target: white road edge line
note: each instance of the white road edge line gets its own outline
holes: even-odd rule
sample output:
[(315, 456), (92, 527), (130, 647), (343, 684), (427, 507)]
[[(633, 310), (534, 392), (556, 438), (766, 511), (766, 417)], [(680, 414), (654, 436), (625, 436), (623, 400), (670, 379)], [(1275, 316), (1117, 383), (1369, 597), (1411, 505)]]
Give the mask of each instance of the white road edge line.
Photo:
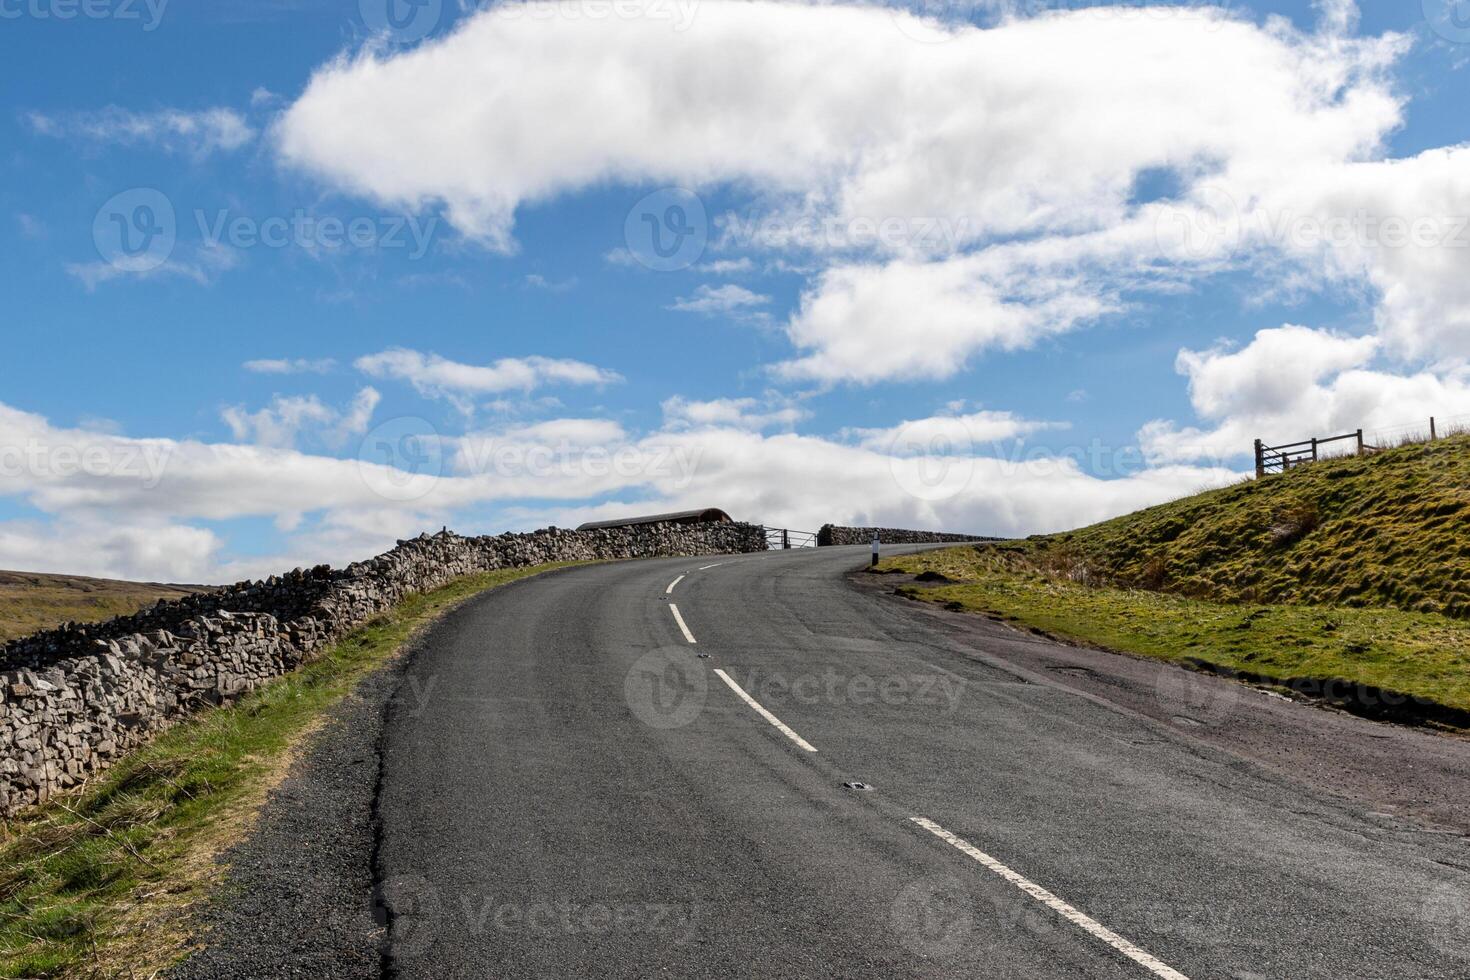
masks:
[(951, 845), (1087, 932), (1158, 976), (1167, 980), (1190, 980), (1187, 977), (1054, 895), (930, 820), (916, 816), (909, 819)]
[(745, 702), (773, 726), (807, 752), (816, 753), (817, 749), (801, 737), (755, 700), (746, 692), (722, 669), (717, 668), (713, 671)]
[(672, 594), (676, 586), (688, 576), (685, 575), (680, 575), (667, 587), (666, 594)]
[(697, 644), (697, 641), (686, 624), (677, 606), (670, 602), (668, 607), (671, 611), (676, 622), (689, 644)]

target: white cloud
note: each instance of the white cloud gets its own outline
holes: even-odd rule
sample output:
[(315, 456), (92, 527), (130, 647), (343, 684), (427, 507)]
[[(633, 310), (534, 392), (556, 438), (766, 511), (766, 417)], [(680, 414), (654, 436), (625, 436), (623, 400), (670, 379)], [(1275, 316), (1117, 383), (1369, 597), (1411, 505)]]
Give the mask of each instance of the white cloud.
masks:
[(961, 371), (972, 353), (981, 348), (1017, 349), (1028, 346), (1041, 337), (1060, 333), (1117, 308), (1117, 301), (1078, 281), (1059, 277), (1030, 276), (1013, 269), (997, 269), (991, 253), (932, 262), (895, 261), (884, 265), (844, 265), (827, 269), (804, 295), (787, 328), (794, 346), (812, 353), (777, 366), (779, 375), (798, 380), (874, 382), (894, 378), (949, 377)]
[(689, 400), (677, 395), (662, 402), (665, 425), (672, 429), (707, 427), (725, 427), (746, 430), (760, 430), (773, 427), (789, 428), (811, 416), (808, 411), (773, 393), (768, 393), (764, 402), (754, 398)]
[[(623, 489), (617, 502), (522, 512), (526, 524), (549, 522), (566, 525), (632, 513), (719, 505), (740, 519), (810, 531), (827, 522), (940, 529), (962, 532), (1014, 535), (1065, 529), (1239, 479), (1239, 474), (1225, 469), (1168, 466), (1107, 479), (1088, 475), (1072, 456), (1041, 457), (1020, 461), (992, 457), (940, 456), (923, 459), (897, 459), (877, 450), (794, 433), (766, 435), (726, 427), (653, 435), (638, 444), (648, 453), (696, 461), (687, 479), (656, 480), (650, 487)], [(947, 472), (950, 494), (937, 501), (914, 495), (913, 487), (929, 481), (928, 471), (936, 467)]]
[[(217, 559), (223, 543), (207, 529), (167, 524), (141, 524), (121, 528), (102, 521), (82, 520), (44, 524), (18, 521), (0, 522), (0, 567), (31, 570), (42, 569), (89, 576), (193, 584), (202, 584), (216, 580), (210, 578), (217, 570)], [(64, 564), (58, 565), (58, 556), (65, 556)]]
[(183, 254), (176, 254), (156, 265), (149, 263), (137, 268), (121, 261), (100, 261), (67, 264), (64, 271), (81, 282), (88, 292), (95, 291), (98, 286), (120, 279), (148, 280), (158, 278), (182, 278), (206, 287), (214, 284), (222, 274), (237, 267), (240, 261), (237, 251), (228, 247), (205, 245), (193, 249)]
[(198, 156), (237, 150), (254, 140), (256, 133), (239, 113), (232, 109), (220, 107), (194, 111), (171, 108), (148, 112), (133, 112), (114, 105), (95, 112), (77, 112), (58, 115), (31, 113), (27, 117), (36, 132), (48, 136), (94, 142), (127, 145), (152, 145), (171, 152), (183, 151)]
[(708, 316), (726, 316), (738, 318), (760, 317), (766, 315), (757, 308), (769, 305), (771, 298), (734, 284), (715, 286), (704, 284), (697, 287), (693, 295), (677, 299), (669, 308), (674, 311), (692, 313)]
[(1373, 337), (1350, 337), (1298, 325), (1259, 331), (1249, 345), (1236, 351), (1224, 346), (1204, 351), (1181, 351), (1178, 360), (1179, 372), (1189, 378), (1192, 407), (1212, 428), (1184, 427), (1161, 419), (1147, 424), (1139, 434), (1144, 451), (1155, 461), (1224, 460), (1250, 455), (1254, 439), (1280, 444), (1365, 430), (1370, 444), (1378, 437), (1390, 442), (1405, 426), (1422, 432), (1430, 419), (1470, 415), (1470, 374), (1463, 370), (1399, 374), (1372, 367), (1382, 343)]
[(544, 290), (550, 292), (568, 292), (575, 288), (578, 281), (575, 276), (562, 280), (551, 280), (539, 274), (533, 274), (525, 275), (524, 282), (529, 287)]
[[(1353, 266), (1352, 254), (1329, 258), (1250, 235), (1218, 237), (1208, 223), (1212, 187), (1277, 217), (1295, 208), (1358, 206), (1397, 187), (1429, 187), (1405, 205), (1431, 215), (1470, 191), (1470, 175), (1452, 160), (1421, 159), (1410, 176), (1372, 162), (1403, 115), (1389, 71), (1408, 43), (1403, 37), (1356, 38), (1354, 3), (1320, 0), (1321, 28), (1307, 35), (1276, 17), (1259, 26), (1214, 8), (1182, 7), (1158, 18), (1109, 7), (1010, 18), (991, 29), (921, 23), (906, 12), (872, 7), (708, 0), (686, 30), (674, 31), (656, 10), (598, 21), (539, 16), (545, 5), (501, 4), (468, 18), (449, 36), (402, 53), (369, 49), (324, 66), (281, 120), (276, 140), (282, 159), (346, 190), (410, 209), (444, 206), (452, 223), (493, 248), (512, 249), (516, 209), (605, 182), (760, 190), (755, 214), (716, 222), (750, 246), (818, 257), (821, 265), (786, 328), (798, 355), (778, 369), (788, 379), (830, 382), (949, 376), (985, 350), (1022, 348), (1121, 309), (1139, 290), (1166, 289), (1244, 261), (1286, 277), (1310, 265), (1318, 282)], [(1464, 336), (1457, 263), (1439, 253), (1406, 258), (1376, 254), (1356, 267), (1381, 293), (1383, 330), (1404, 333), (1403, 351), (1429, 350), (1430, 312), (1446, 295), (1457, 302), (1439, 337)], [(1133, 202), (1141, 173), (1171, 171), (1183, 188), (1179, 202)], [(717, 297), (695, 294), (677, 308), (728, 312)], [(600, 86), (567, 88), (589, 62), (600, 66)], [(1258, 257), (1262, 249), (1288, 253), (1287, 264)], [(1358, 180), (1330, 203), (1322, 191)], [(915, 30), (945, 43), (915, 44)]]
[(699, 269), (712, 275), (723, 276), (729, 276), (747, 273), (753, 270), (753, 262), (748, 256), (731, 260), (718, 260), (702, 263)]
[(313, 359), (296, 358), (294, 359), (259, 359), (247, 361), (242, 365), (245, 370), (252, 373), (280, 375), (305, 373), (324, 374), (335, 369), (337, 363), (333, 358)]
[(396, 348), (358, 358), (353, 365), (371, 377), (407, 381), (423, 396), (447, 398), (464, 412), (472, 411), (474, 397), (517, 391), (528, 393), (545, 385), (600, 386), (621, 382), (623, 378), (615, 372), (576, 360), (539, 357), (503, 358), (486, 365), (475, 365), (452, 361), (435, 354), (400, 348)]
[(1069, 428), (1068, 424), (1024, 419), (1010, 412), (981, 410), (973, 413), (937, 416), (903, 422), (895, 426), (879, 428), (856, 428), (847, 433), (862, 447), (900, 456), (933, 454), (937, 447), (952, 446), (961, 451), (972, 453), (1040, 431)]
[(1280, 216), (1287, 233), (1271, 244), (1315, 267), (1323, 281), (1336, 285), (1371, 284), (1378, 297), (1377, 324), (1385, 341), (1400, 358), (1442, 361), (1470, 359), (1470, 217), (1470, 145), (1430, 150), (1408, 159), (1364, 162), (1281, 180), (1259, 199), (1268, 213)]
[[(1014, 21), (990, 30), (956, 27), (948, 44), (918, 45), (894, 25), (910, 15), (880, 8), (709, 0), (686, 32), (675, 33), (651, 5), (644, 16), (594, 20), (535, 16), (544, 5), (500, 4), (464, 21), (453, 34), (404, 53), (365, 51), (320, 69), (280, 123), (279, 148), (285, 160), (364, 194), (413, 207), (443, 201), (456, 225), (493, 243), (508, 244), (516, 207), (611, 179), (657, 180), (700, 187), (748, 180), (796, 196), (844, 225), (894, 218), (966, 218), (968, 237), (1060, 227), (1086, 228), (1121, 214), (1139, 168), (1220, 160), (1251, 165), (1306, 157), (1340, 159), (1373, 146), (1398, 116), (1388, 91), (1353, 74), (1380, 46), (1329, 45), (1236, 21), (1214, 8), (1183, 10), (1176, 17), (1102, 17), (1089, 10)], [(614, 83), (587, 88), (570, 69), (590, 63)], [(553, 109), (564, 123), (552, 129), (542, 125)]]
[[(984, 446), (941, 448), (924, 456), (893, 453), (876, 441), (757, 431), (793, 418), (763, 419), (757, 407), (740, 401), (674, 404), (664, 427), (639, 435), (607, 419), (556, 419), (453, 436), (426, 436), (442, 447), (443, 466), (407, 469), (373, 459), (341, 459), (278, 446), (131, 438), (83, 429), (59, 429), (43, 418), (0, 405), (0, 496), (22, 499), (45, 518), (0, 525), (0, 559), (17, 567), (159, 579), (221, 581), (326, 561), (341, 564), (389, 548), (395, 538), (446, 523), (465, 531), (500, 531), (509, 522), (566, 524), (636, 507), (722, 506), (743, 518), (807, 530), (825, 522), (876, 523), (1008, 534), (1067, 528), (1237, 477), (1226, 469), (1174, 465), (1133, 472), (1106, 464), (1090, 476), (1078, 454), (992, 455)], [(287, 539), (282, 553), (244, 558), (230, 553), (204, 522), (271, 518)], [(330, 409), (276, 404), (265, 442), (284, 443), (281, 426), (330, 426)], [(940, 500), (926, 493), (928, 472), (936, 466), (955, 477)], [(108, 547), (88, 552), (86, 528), (109, 528)], [(975, 425), (1018, 427), (998, 413), (972, 413)], [(240, 418), (244, 437), (261, 436), (259, 419)]]
[(363, 387), (346, 409), (338, 410), (323, 404), (317, 396), (275, 396), (269, 406), (252, 413), (239, 406), (222, 409), (221, 416), (237, 441), (251, 442), (259, 446), (278, 448), (294, 448), (302, 435), (309, 433), (330, 448), (340, 448), (352, 437), (364, 434), (369, 428), (373, 414), (381, 399), (380, 392), (370, 387)]
[(1362, 17), (1356, 0), (1313, 0), (1313, 5), (1318, 11), (1323, 31), (1330, 35), (1347, 35), (1356, 30)]

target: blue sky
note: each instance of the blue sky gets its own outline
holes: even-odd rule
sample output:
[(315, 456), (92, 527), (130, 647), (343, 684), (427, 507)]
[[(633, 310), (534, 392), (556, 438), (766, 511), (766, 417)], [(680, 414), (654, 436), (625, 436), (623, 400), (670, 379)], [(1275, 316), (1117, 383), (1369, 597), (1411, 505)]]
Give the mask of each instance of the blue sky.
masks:
[[(668, 506), (721, 505), (739, 517), (805, 529), (831, 519), (1011, 534), (1060, 529), (1238, 478), (1253, 437), (1279, 440), (1470, 414), (1470, 276), (1457, 219), (1470, 211), (1465, 112), (1470, 3), (1364, 2), (1100, 6), (997, 2), (905, 8), (647, 0), (615, 10), (605, 4), (396, 7), (408, 32), (382, 31), (387, 1), (0, 0), (6, 180), (0, 186), (6, 334), (0, 440), (0, 566), (191, 581), (231, 579), (305, 562), (359, 559), (425, 527), (497, 532)], [(1356, 215), (1426, 222), (1426, 241), (1405, 246), (1359, 226), (1324, 245), (1321, 226)], [(675, 242), (678, 221), (690, 221), (683, 252), (659, 259), (653, 229)], [(156, 475), (136, 465), (150, 446), (161, 461)]]

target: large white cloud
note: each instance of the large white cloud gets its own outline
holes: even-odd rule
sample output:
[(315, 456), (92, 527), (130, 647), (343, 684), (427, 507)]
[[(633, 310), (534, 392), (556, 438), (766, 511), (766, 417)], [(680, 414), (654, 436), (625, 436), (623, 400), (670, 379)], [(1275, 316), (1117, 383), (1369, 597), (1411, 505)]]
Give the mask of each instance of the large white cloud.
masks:
[[(1350, 269), (1382, 290), (1385, 328), (1407, 353), (1422, 350), (1434, 296), (1460, 289), (1442, 255), (1392, 255), (1346, 247), (1331, 257), (1216, 221), (1221, 198), (1275, 226), (1280, 216), (1386, 205), (1419, 215), (1456, 204), (1470, 181), (1448, 161), (1412, 161), (1428, 191), (1386, 202), (1403, 174), (1375, 161), (1403, 112), (1388, 72), (1408, 44), (1403, 37), (1351, 38), (1356, 7), (1340, 0), (1323, 5), (1323, 30), (1304, 34), (1277, 18), (1259, 26), (1213, 8), (1095, 8), (1012, 19), (990, 29), (922, 24), (905, 11), (868, 6), (705, 0), (688, 23), (673, 21), (669, 4), (628, 5), (605, 18), (559, 16), (556, 4), (499, 4), (465, 20), (451, 36), (406, 52), (362, 51), (324, 66), (282, 118), (275, 134), (282, 159), (351, 192), (409, 208), (443, 207), (460, 228), (496, 248), (512, 249), (516, 209), (607, 182), (729, 189), (750, 199), (752, 212), (721, 223), (725, 245), (818, 252), (819, 268), (786, 328), (798, 355), (779, 368), (786, 378), (829, 382), (948, 376), (980, 350), (1021, 348), (1120, 308), (1129, 291), (1177, 283), (1270, 249), (1327, 277)], [(1170, 173), (1179, 193), (1172, 203), (1134, 200), (1142, 177)]]

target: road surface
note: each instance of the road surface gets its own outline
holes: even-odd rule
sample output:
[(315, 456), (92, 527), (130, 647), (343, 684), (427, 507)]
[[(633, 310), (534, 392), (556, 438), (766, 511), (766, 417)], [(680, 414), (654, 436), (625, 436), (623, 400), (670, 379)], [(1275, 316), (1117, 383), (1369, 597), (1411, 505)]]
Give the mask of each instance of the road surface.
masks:
[(1467, 743), (1286, 703), (1229, 682), (1054, 643), (854, 586), (848, 575), (866, 562), (866, 549), (837, 548), (721, 558), (632, 562), (576, 569), (485, 595), (444, 621), (414, 657), (383, 724), (372, 871), (390, 922), (383, 969), (399, 977), (692, 977), (1301, 978), (1470, 976), (1470, 850), (1465, 839)]

